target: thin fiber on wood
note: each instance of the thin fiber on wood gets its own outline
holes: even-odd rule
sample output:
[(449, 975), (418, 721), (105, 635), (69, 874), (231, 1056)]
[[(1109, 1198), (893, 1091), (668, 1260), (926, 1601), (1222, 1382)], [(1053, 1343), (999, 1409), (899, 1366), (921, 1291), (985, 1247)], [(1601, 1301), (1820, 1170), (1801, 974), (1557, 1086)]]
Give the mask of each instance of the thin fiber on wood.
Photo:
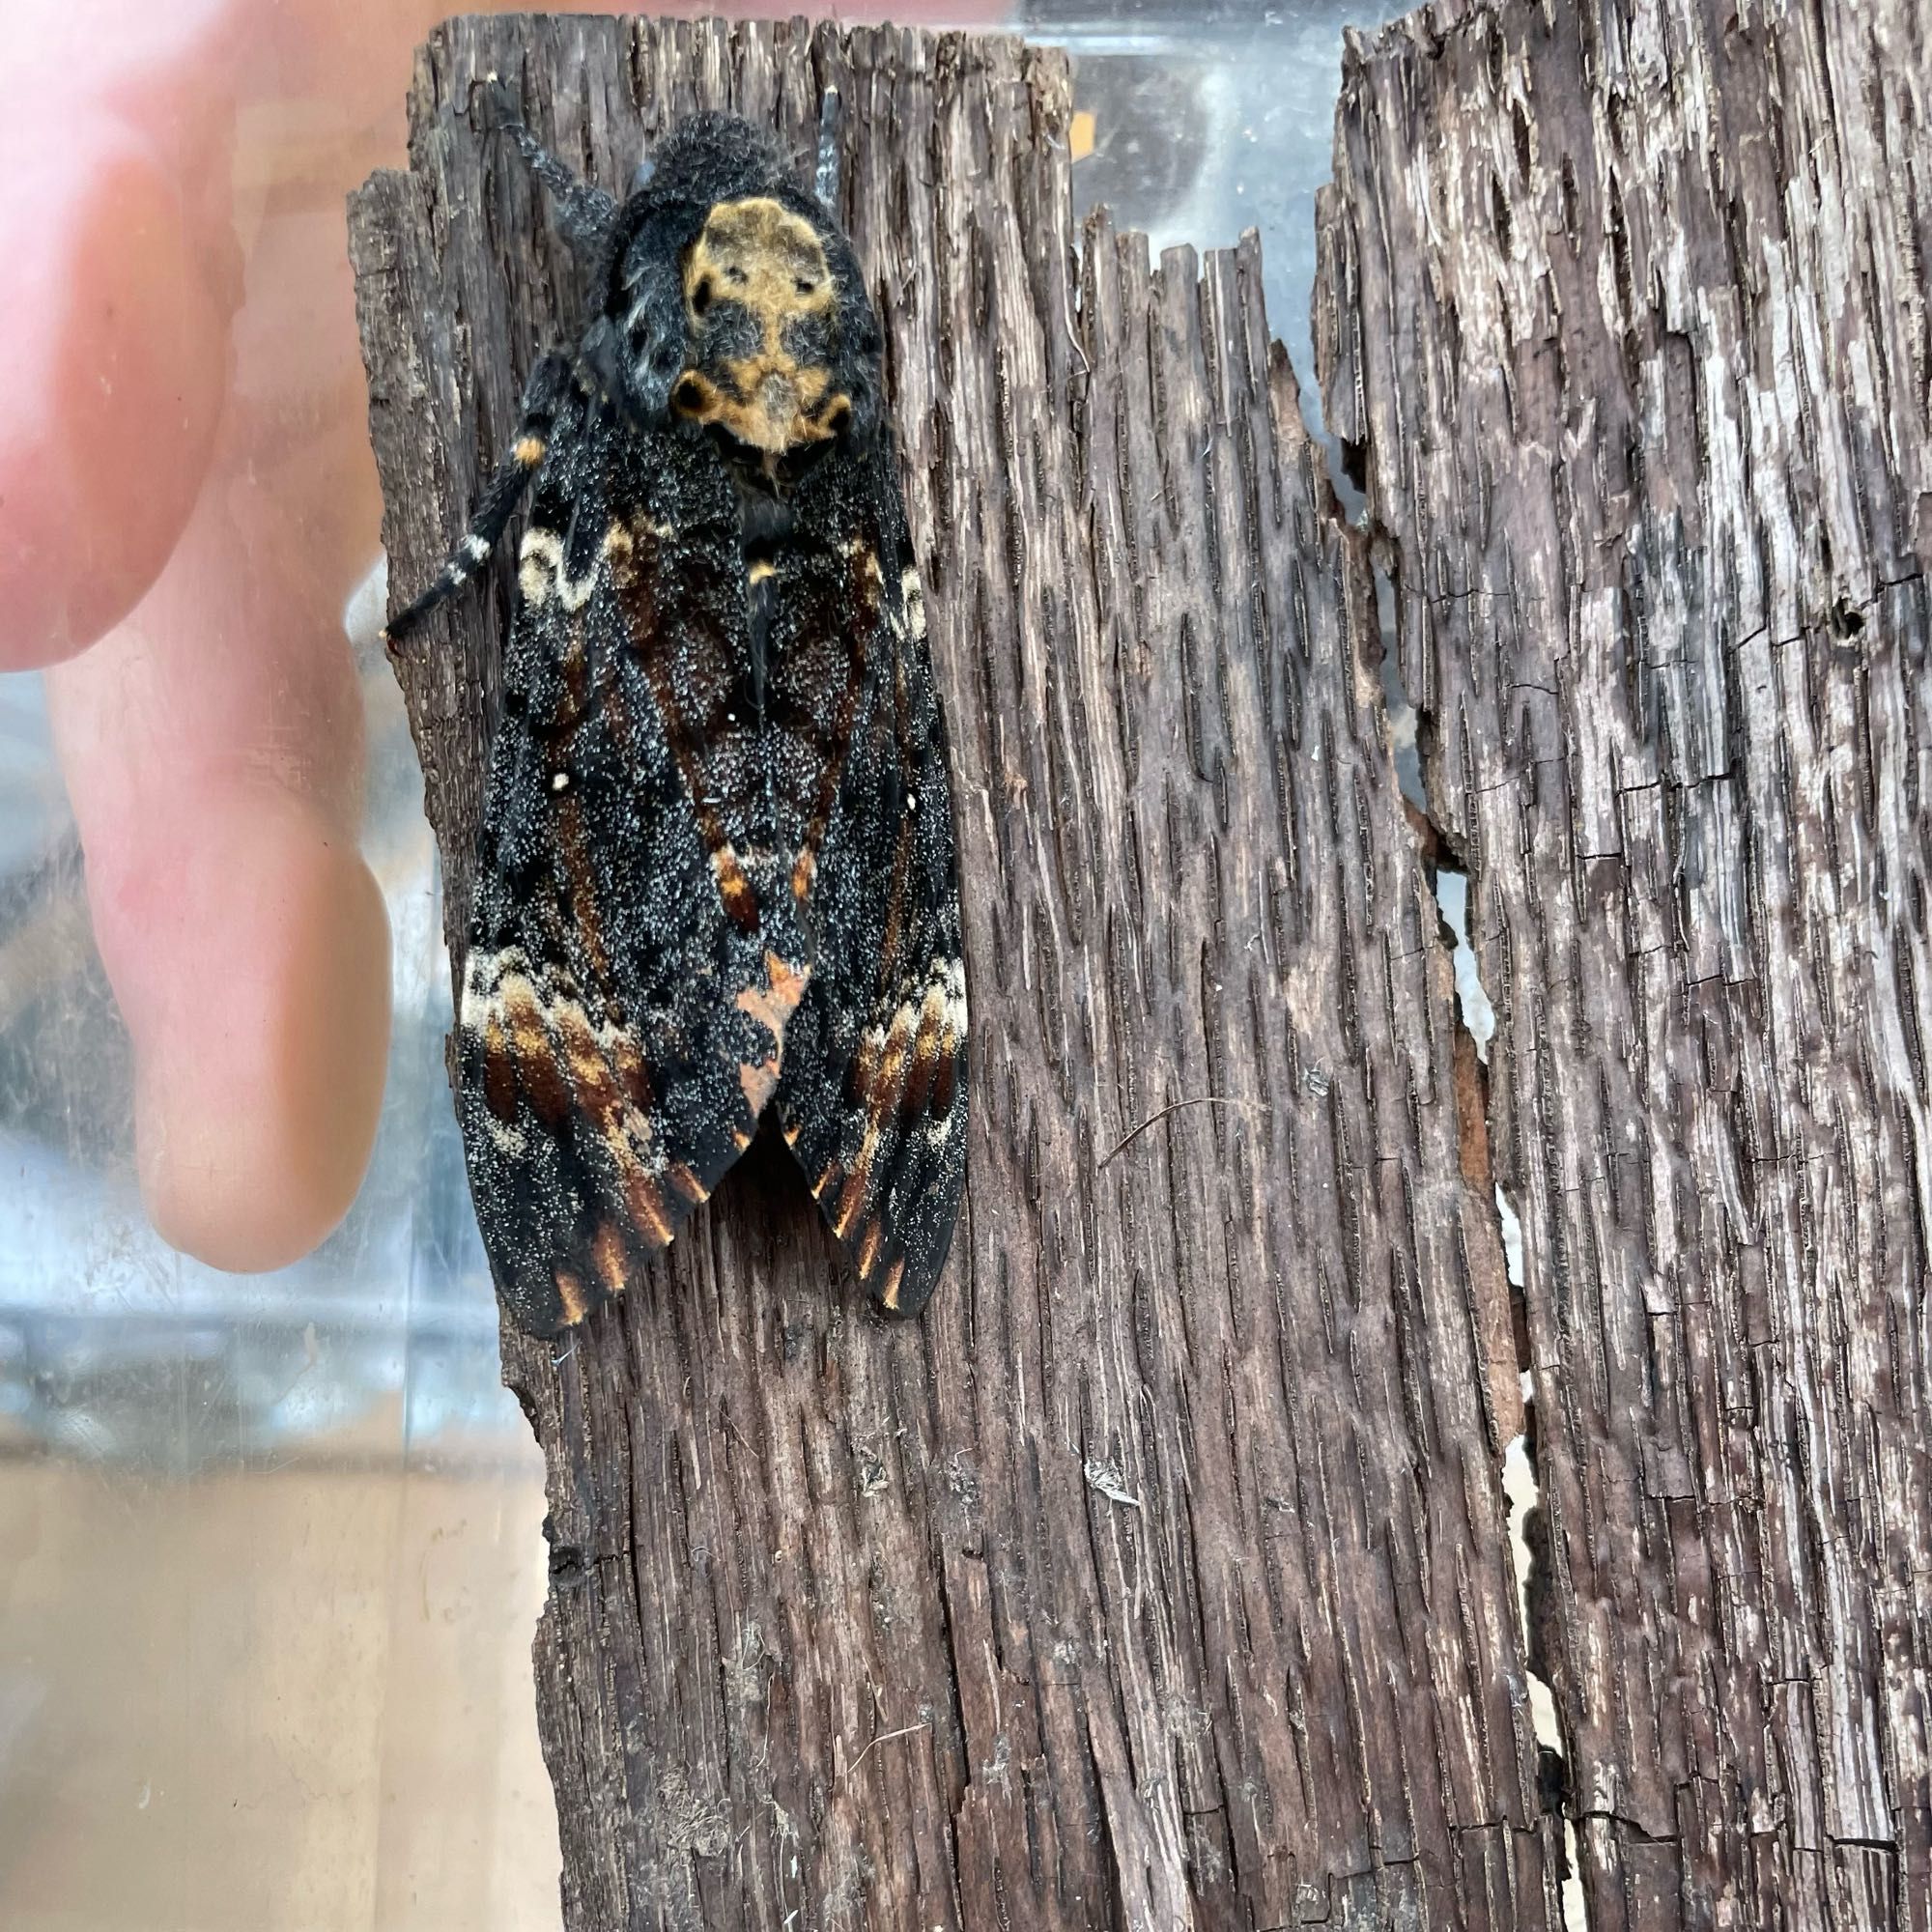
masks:
[[(1384, 743), (1371, 579), (1332, 509), (1285, 359), (1266, 338), (1253, 242), (1206, 262), (1072, 220), (1065, 60), (1005, 40), (579, 18), (461, 20), (438, 32), (417, 66), (410, 172), (377, 175), (355, 200), (352, 233), (392, 573), (423, 583), (511, 431), (525, 367), (579, 316), (574, 269), (509, 145), (481, 135), (481, 77), (503, 72), (542, 138), (613, 190), (673, 116), (719, 103), (775, 123), (807, 155), (827, 83), (843, 97), (849, 225), (884, 319), (910, 514), (952, 730), (978, 1059), (971, 1184), (952, 1268), (918, 1325), (871, 1320), (783, 1157), (759, 1154), (620, 1303), (557, 1351), (505, 1330), (504, 1364), (547, 1455), (553, 1577), (536, 1654), (540, 1724), (562, 1818), (568, 1927), (1272, 1927), (1295, 1924), (1556, 1925), (1555, 1837), (1540, 1804), (1498, 1457), (1521, 1419), (1502, 1263), (1436, 917)], [(509, 589), (508, 566), (400, 665), (446, 871), (448, 933), (461, 950), (483, 751)]]
[(1320, 349), (1330, 424), (1355, 446), (1396, 589), (1402, 677), (1419, 709), (1434, 820), (1470, 871), (1473, 946), (1497, 1010), (1489, 1121), (1500, 1181), (1521, 1220), (1542, 1482), (1551, 1534), (1548, 1665), (1568, 1739), (1592, 1928), (1932, 1926), (1927, 1669), (1932, 1658), (1932, 14), (1920, 0), (1632, 0), (1544, 6), (1428, 12), (1350, 52), (1323, 243)]

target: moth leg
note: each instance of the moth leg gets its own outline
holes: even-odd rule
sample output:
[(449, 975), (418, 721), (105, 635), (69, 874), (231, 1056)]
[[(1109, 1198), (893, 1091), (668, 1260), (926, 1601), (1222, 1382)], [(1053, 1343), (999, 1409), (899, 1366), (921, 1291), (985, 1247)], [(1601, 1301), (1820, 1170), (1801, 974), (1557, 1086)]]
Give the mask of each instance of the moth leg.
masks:
[(574, 364), (569, 356), (551, 353), (534, 363), (526, 385), (520, 426), (509, 450), (478, 504), (467, 534), (459, 540), (431, 586), (389, 621), (384, 636), (392, 646), (417, 629), (428, 614), (465, 585), (490, 557), (518, 503), (542, 461), (556, 411), (571, 389)]
[(563, 162), (541, 146), (518, 114), (510, 92), (498, 82), (489, 92), (492, 128), (511, 135), (529, 169), (552, 197), (556, 209), (558, 230), (574, 249), (594, 257), (607, 242), (616, 217), (618, 204), (610, 193), (579, 178)]
[(841, 183), (840, 137), (842, 119), (842, 101), (837, 86), (828, 86), (822, 97), (814, 187), (817, 199), (828, 213), (837, 218), (839, 211)]

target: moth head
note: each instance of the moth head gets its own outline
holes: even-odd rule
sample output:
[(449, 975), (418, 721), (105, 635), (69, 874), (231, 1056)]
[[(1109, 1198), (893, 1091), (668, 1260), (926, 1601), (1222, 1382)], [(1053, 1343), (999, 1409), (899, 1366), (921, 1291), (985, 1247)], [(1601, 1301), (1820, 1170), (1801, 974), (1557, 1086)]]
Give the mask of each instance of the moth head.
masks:
[(772, 196), (753, 195), (714, 205), (681, 265), (688, 348), (686, 367), (672, 392), (672, 408), (692, 420), (717, 425), (747, 447), (775, 456), (831, 440), (851, 427), (854, 401), (842, 383), (840, 297), (826, 245), (813, 222)]
[(617, 228), (604, 337), (622, 394), (634, 414), (655, 423), (668, 413), (714, 428), (768, 461), (841, 441), (869, 440), (876, 422), (881, 336), (848, 242), (796, 179), (789, 156), (772, 133), (731, 116), (704, 113), (677, 125), (639, 170)]

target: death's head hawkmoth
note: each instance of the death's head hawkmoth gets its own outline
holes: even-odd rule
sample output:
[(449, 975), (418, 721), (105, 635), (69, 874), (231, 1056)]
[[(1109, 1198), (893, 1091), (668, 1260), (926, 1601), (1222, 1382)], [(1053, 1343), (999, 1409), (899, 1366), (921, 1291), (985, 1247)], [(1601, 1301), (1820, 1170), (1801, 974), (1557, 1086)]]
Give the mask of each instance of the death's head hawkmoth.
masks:
[(967, 1125), (966, 993), (947, 745), (881, 385), (881, 331), (851, 245), (773, 136), (732, 116), (702, 114), (666, 135), (623, 202), (573, 178), (497, 100), (497, 117), (554, 197), (560, 225), (590, 261), (592, 315), (574, 349), (541, 357), (526, 380), (523, 422), (467, 533), (429, 590), (389, 623), (392, 648), (485, 565), (526, 491), (531, 497), (483, 809), (477, 880), (458, 1017), (458, 1099), (472, 1194), (499, 1294), (522, 1328), (551, 1335), (616, 1294), (719, 1183), (770, 1108), (830, 1226), (881, 1307), (910, 1314), (925, 1303), (944, 1264), (964, 1182)]

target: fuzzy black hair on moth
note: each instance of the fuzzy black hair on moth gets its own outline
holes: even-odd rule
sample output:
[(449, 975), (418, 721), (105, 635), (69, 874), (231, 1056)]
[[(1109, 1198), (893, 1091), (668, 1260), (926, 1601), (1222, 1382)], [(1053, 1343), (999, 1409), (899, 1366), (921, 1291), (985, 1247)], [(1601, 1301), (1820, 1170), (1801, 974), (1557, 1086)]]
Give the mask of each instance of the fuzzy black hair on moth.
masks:
[(388, 626), (396, 647), (488, 561), (525, 494), (531, 497), (483, 809), (479, 868), (459, 1014), (459, 1104), (471, 1189), (499, 1293), (522, 1328), (549, 1336), (615, 1295), (718, 1184), (770, 1108), (826, 1219), (879, 1305), (908, 1315), (925, 1303), (945, 1264), (964, 1181), (967, 1133), (967, 1005), (947, 741), (880, 386), (881, 331), (849, 243), (771, 134), (722, 113), (686, 120), (660, 143), (622, 203), (575, 178), (532, 138), (497, 97), (496, 116), (555, 200), (559, 226), (591, 263), (594, 313), (575, 348), (543, 356), (529, 372), (518, 436), (440, 576)]

